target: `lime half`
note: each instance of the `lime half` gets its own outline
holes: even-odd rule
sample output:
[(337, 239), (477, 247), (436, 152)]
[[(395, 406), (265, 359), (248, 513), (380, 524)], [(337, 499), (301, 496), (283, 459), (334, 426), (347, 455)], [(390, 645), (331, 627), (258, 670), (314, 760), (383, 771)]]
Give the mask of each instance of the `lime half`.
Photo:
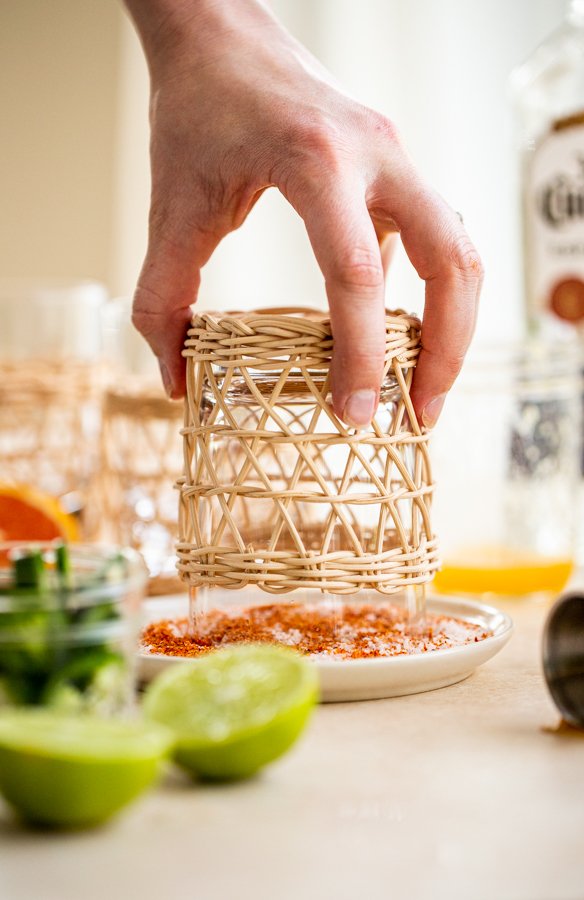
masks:
[(248, 645), (215, 651), (194, 661), (169, 668), (148, 687), (144, 702), (144, 712), (147, 718), (167, 726), (175, 732), (175, 761), (191, 773), (205, 779), (228, 780), (248, 777), (287, 751), (301, 733), (318, 698), (318, 684), (315, 669), (296, 652), (265, 645)]
[(88, 826), (106, 820), (151, 785), (160, 771), (162, 759), (170, 752), (173, 737), (169, 731), (150, 723), (113, 721), (87, 715), (71, 716), (40, 709), (23, 709), (0, 712), (0, 791), (8, 802), (24, 819), (33, 823), (71, 828)]

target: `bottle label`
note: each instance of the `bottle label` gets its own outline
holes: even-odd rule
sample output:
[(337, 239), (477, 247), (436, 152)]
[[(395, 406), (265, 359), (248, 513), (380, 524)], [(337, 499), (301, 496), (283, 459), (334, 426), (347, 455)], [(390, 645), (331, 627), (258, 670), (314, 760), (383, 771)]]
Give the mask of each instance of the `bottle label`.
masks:
[(530, 312), (536, 315), (544, 313), (568, 322), (584, 325), (584, 113), (554, 122), (551, 130), (536, 147), (528, 174), (525, 194), (526, 210), (526, 278)]

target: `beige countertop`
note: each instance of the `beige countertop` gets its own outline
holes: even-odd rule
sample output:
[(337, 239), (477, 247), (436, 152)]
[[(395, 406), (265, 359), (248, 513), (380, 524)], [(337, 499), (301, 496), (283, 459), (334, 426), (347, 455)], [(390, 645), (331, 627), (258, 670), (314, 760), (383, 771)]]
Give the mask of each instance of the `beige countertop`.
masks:
[(531, 600), (499, 604), (515, 618), (515, 634), (503, 651), (463, 683), (434, 692), (399, 699), (321, 706), (301, 743), (285, 758), (252, 782), (220, 787), (194, 786), (177, 773), (111, 825), (100, 830), (75, 834), (33, 833), (16, 826), (4, 807), (0, 807), (0, 900), (160, 900), (231, 900), (274, 900), (368, 898), (448, 898), (454, 900), (578, 900), (584, 899), (584, 733), (552, 733), (559, 719), (547, 695), (540, 669), (540, 634), (547, 607)]

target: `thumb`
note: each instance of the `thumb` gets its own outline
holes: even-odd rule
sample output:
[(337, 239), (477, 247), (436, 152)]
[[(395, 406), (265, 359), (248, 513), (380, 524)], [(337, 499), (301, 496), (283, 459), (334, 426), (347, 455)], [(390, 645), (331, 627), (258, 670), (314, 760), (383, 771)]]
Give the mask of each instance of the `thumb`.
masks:
[(167, 225), (163, 228), (151, 229), (149, 244), (134, 296), (132, 318), (133, 324), (146, 339), (158, 359), (165, 390), (171, 398), (177, 399), (185, 395), (185, 362), (181, 354), (191, 317), (191, 305), (196, 302), (200, 284), (200, 270), (219, 242), (216, 236), (193, 229), (188, 233), (178, 233)]

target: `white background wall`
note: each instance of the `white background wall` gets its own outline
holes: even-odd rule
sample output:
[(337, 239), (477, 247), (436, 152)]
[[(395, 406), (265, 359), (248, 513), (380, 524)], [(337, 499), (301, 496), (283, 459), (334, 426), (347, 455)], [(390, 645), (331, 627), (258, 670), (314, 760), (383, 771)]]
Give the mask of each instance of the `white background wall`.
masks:
[[(53, 0), (49, 5), (42, 0), (0, 1), (0, 186), (4, 211), (0, 225), (0, 274), (70, 275), (102, 278), (114, 294), (130, 292), (144, 252), (148, 198), (147, 127), (147, 74), (137, 40), (115, 0)], [(352, 95), (394, 118), (418, 167), (463, 217), (488, 269), (478, 330), (485, 336), (501, 328), (501, 322), (517, 323), (521, 314), (512, 127), (507, 91), (508, 72), (562, 19), (565, 0), (351, 0), (273, 0), (272, 6), (285, 23), (333, 71)], [(204, 272), (200, 305), (223, 307), (294, 303), (324, 304), (323, 285), (300, 221), (273, 190), (263, 197), (243, 229), (226, 239)], [(388, 304), (420, 309), (422, 293), (417, 279), (404, 259), (398, 259), (388, 287)]]

